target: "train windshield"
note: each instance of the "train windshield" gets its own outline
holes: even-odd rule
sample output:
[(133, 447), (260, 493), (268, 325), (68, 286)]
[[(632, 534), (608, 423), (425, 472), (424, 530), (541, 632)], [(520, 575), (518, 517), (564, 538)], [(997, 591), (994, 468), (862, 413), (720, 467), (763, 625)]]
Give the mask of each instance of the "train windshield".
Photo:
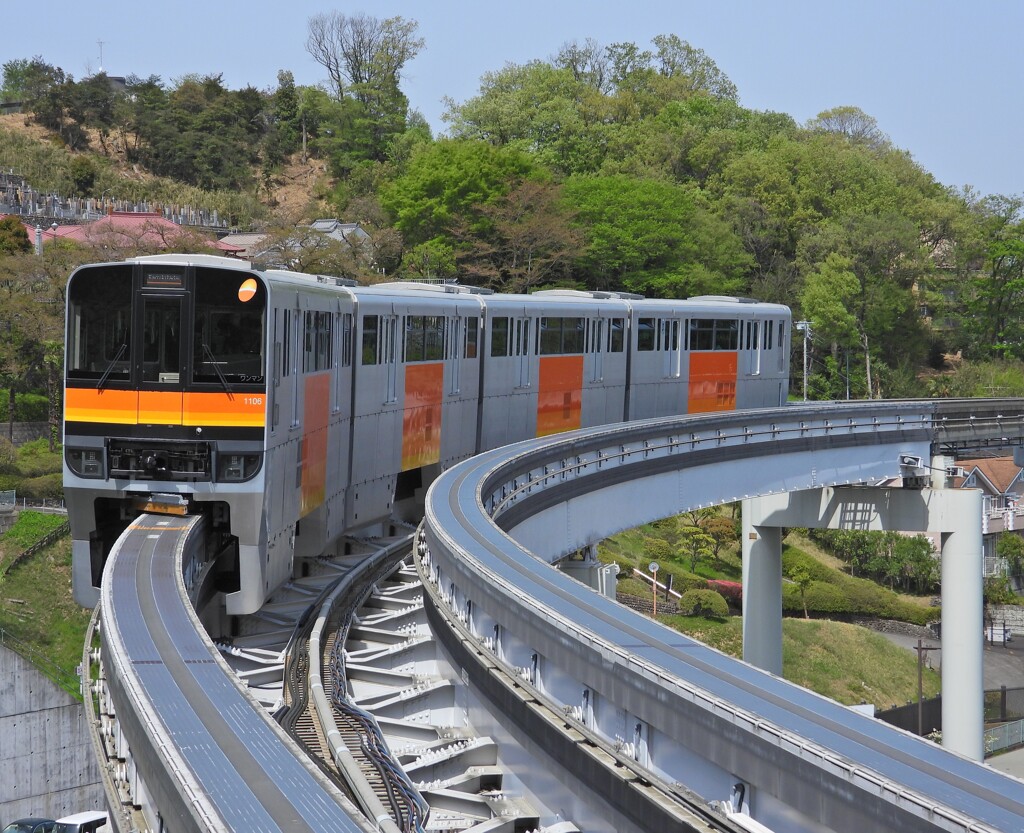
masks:
[(67, 327), (67, 375), (69, 379), (128, 380), (130, 372), (131, 321), (132, 305), (132, 272), (130, 266), (116, 266), (102, 272), (102, 279), (73, 281), (69, 289), (69, 307)]
[(265, 291), (262, 284), (251, 278), (243, 280), (225, 280), (223, 272), (204, 274), (206, 270), (198, 269), (196, 277), (195, 325), (193, 329), (192, 378), (194, 382), (225, 383), (260, 383), (264, 381), (265, 365), (264, 348), (265, 304)]

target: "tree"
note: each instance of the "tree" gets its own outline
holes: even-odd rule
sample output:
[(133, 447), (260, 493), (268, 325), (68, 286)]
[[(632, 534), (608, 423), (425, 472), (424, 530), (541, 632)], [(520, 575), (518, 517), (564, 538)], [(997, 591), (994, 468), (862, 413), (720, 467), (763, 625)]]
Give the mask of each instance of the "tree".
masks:
[(690, 564), (690, 572), (696, 573), (698, 564), (712, 557), (714, 552), (714, 538), (697, 526), (683, 526), (679, 531), (679, 546), (682, 555), (689, 558)]
[(703, 528), (713, 539), (712, 549), (716, 567), (720, 565), (720, 553), (724, 547), (736, 541), (738, 537), (735, 522), (723, 516), (717, 514), (712, 517), (708, 518)]
[(384, 160), (388, 139), (405, 128), (408, 111), (408, 102), (399, 85), (401, 73), (407, 63), (415, 58), (425, 45), (423, 39), (415, 36), (419, 23), (394, 16), (382, 21), (364, 14), (346, 15), (339, 12), (317, 14), (308, 21), (307, 51), (327, 72), (337, 101), (349, 99), (357, 103), (361, 116), (365, 117), (371, 138), (368, 158)]
[(1024, 537), (1010, 532), (1003, 532), (996, 541), (996, 554), (1006, 562), (1010, 575), (1016, 576), (1024, 572)]
[(572, 177), (564, 184), (564, 193), (586, 240), (578, 265), (590, 288), (614, 290), (624, 289), (664, 297), (682, 297), (705, 293), (713, 288), (723, 295), (741, 289), (743, 268), (749, 264), (739, 241), (727, 227), (697, 205), (698, 195), (693, 188), (662, 181), (618, 176)]
[(0, 255), (7, 254), (26, 253), (32, 251), (32, 245), (27, 232), (19, 217), (15, 215), (6, 215), (0, 218)]
[(468, 234), (486, 237), (494, 221), (484, 213), (484, 207), (495, 202), (524, 180), (540, 174), (528, 155), (514, 148), (500, 148), (478, 141), (444, 139), (436, 142), (419, 144), (415, 147), (403, 173), (382, 187), (380, 194), (381, 206), (395, 218), (395, 227), (402, 233), (407, 245), (413, 246), (440, 237), (454, 246), (451, 230), (458, 226), (463, 237)]
[(675, 35), (659, 35), (652, 38), (656, 48), (655, 61), (662, 77), (682, 81), (682, 89), (690, 93), (705, 93), (714, 98), (733, 100), (737, 99), (737, 88), (704, 51), (691, 45)]
[(817, 117), (808, 121), (807, 128), (812, 131), (825, 132), (841, 136), (853, 143), (863, 145), (873, 150), (882, 150), (890, 147), (890, 139), (879, 128), (876, 120), (855, 106), (840, 106), (819, 113)]
[(806, 601), (806, 593), (814, 580), (805, 565), (799, 565), (792, 570), (789, 577), (798, 586), (805, 619), (810, 619)]
[(480, 214), (487, 227), (486, 234), (474, 234), (470, 223), (465, 221), (452, 227), (459, 270), (469, 282), (494, 287), (504, 292), (525, 292), (567, 276), (582, 241), (581, 233), (570, 224), (570, 217), (562, 206), (560, 187), (548, 183), (525, 179), (508, 193), (481, 207)]

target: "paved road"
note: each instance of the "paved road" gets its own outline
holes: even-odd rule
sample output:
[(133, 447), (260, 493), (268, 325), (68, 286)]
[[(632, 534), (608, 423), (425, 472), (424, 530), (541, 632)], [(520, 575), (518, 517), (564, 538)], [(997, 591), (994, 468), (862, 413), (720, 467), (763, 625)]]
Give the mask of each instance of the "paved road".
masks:
[[(997, 689), (1004, 685), (1008, 688), (1024, 687), (1024, 636), (1018, 635), (1005, 646), (1001, 644), (990, 645), (986, 642), (984, 650), (984, 686), (986, 690)], [(993, 768), (1018, 778), (1024, 779), (1024, 749), (1019, 749), (987, 759), (986, 763)], [(923, 646), (935, 649), (927, 652), (928, 664), (937, 670), (941, 669), (941, 643), (934, 639), (924, 639)], [(913, 637), (886, 633), (886, 637), (916, 654), (917, 639)]]

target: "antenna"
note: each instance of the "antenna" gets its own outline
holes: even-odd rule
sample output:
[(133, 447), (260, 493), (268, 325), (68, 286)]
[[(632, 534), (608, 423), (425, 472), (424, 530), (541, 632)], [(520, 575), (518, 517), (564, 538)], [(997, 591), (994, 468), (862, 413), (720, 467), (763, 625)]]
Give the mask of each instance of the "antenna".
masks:
[(103, 72), (103, 47), (104, 41), (98, 39), (97, 43), (99, 48), (99, 72)]

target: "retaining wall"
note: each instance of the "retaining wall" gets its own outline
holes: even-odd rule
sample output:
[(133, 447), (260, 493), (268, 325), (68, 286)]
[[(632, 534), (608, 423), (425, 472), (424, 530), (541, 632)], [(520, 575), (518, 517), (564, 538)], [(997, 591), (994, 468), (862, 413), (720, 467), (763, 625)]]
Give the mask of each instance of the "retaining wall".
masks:
[(4, 824), (19, 817), (34, 816), (55, 818), (90, 809), (107, 810), (98, 767), (88, 733), (84, 706), (49, 680), (29, 662), (7, 647), (0, 645), (0, 819)]

